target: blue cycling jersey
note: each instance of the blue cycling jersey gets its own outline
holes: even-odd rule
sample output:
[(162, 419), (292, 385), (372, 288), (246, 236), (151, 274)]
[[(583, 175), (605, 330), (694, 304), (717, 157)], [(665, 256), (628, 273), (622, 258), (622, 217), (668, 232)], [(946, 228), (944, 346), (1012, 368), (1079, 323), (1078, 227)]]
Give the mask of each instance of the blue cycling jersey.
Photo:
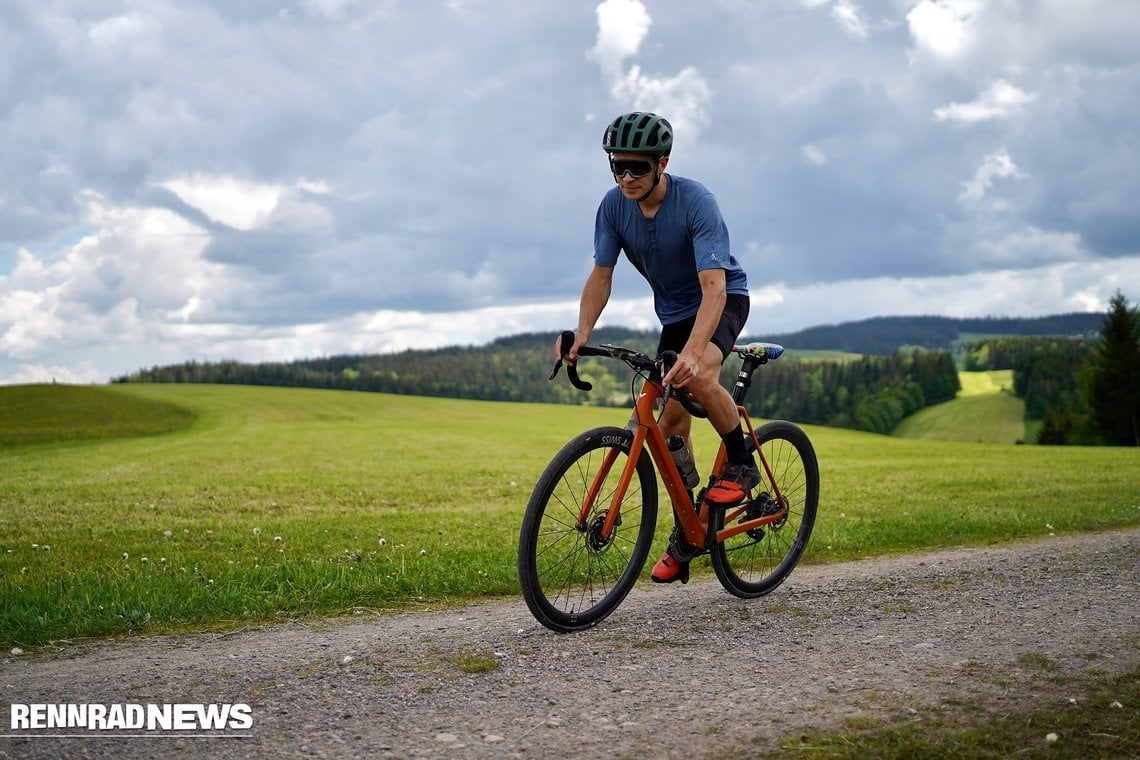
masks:
[(667, 174), (665, 199), (653, 218), (645, 218), (636, 202), (626, 198), (616, 185), (606, 193), (598, 209), (595, 228), (595, 264), (604, 267), (614, 268), (621, 250), (649, 283), (653, 291), (656, 314), (663, 325), (675, 323), (693, 316), (699, 309), (703, 297), (697, 272), (712, 269), (725, 270), (727, 293), (748, 295), (747, 275), (730, 252), (729, 235), (714, 196), (700, 182)]

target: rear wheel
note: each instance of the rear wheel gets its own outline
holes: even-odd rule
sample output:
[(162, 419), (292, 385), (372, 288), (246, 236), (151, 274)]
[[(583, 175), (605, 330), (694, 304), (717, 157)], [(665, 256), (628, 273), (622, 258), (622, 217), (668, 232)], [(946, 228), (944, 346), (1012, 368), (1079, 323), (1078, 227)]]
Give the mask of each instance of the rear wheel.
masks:
[[(752, 598), (768, 594), (782, 583), (795, 567), (806, 547), (814, 525), (819, 500), (819, 476), (817, 459), (809, 439), (801, 429), (789, 422), (775, 421), (761, 426), (756, 432), (762, 454), (772, 474), (773, 483), (761, 464), (762, 481), (753, 491), (753, 498), (742, 513), (740, 508), (714, 509), (711, 518), (715, 531), (763, 516), (777, 513), (786, 505), (787, 514), (777, 521), (740, 533), (712, 547), (711, 562), (718, 578), (727, 591), (739, 597)], [(749, 438), (749, 449), (755, 446)]]
[[(612, 612), (633, 587), (643, 566), (652, 541), (657, 517), (656, 477), (649, 454), (643, 448), (637, 454), (636, 472), (620, 502), (620, 517), (607, 536), (603, 526), (631, 452), (632, 434), (624, 428), (606, 427), (590, 430), (571, 441), (557, 454), (541, 476), (530, 499), (521, 525), (518, 554), (518, 571), (522, 594), (535, 619), (554, 631), (573, 631), (593, 626)], [(593, 493), (593, 500), (583, 520), (582, 508)]]

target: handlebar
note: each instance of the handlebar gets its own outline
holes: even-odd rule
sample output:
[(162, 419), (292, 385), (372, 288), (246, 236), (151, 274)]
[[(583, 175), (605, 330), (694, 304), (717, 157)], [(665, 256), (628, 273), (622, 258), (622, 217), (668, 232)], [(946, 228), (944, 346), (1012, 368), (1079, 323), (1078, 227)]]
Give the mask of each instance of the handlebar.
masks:
[[(666, 351), (655, 361), (643, 353), (626, 348), (609, 345), (599, 347), (583, 346), (579, 352), (579, 356), (605, 356), (623, 361), (635, 371), (644, 372), (657, 372), (659, 378), (666, 376), (678, 358), (676, 352)], [(693, 417), (707, 418), (708, 412), (690, 398), (689, 394), (682, 389), (673, 387), (671, 383), (664, 388), (663, 393), (664, 398), (675, 397)], [(592, 384), (581, 379), (577, 372), (576, 363), (567, 363), (567, 374), (572, 386), (587, 392), (592, 390)], [(564, 356), (574, 344), (575, 335), (573, 331), (562, 331), (560, 339), (560, 354)], [(553, 381), (564, 362), (560, 357), (555, 363), (549, 378)]]

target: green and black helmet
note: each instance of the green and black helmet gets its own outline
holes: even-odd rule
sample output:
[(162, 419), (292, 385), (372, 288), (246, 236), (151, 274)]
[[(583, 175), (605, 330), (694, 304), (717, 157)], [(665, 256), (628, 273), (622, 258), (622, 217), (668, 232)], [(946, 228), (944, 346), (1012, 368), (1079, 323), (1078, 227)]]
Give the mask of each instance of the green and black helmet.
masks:
[(666, 119), (653, 113), (645, 112), (632, 112), (618, 117), (607, 127), (603, 136), (603, 149), (608, 153), (639, 153), (658, 157), (669, 156), (673, 139), (673, 129)]

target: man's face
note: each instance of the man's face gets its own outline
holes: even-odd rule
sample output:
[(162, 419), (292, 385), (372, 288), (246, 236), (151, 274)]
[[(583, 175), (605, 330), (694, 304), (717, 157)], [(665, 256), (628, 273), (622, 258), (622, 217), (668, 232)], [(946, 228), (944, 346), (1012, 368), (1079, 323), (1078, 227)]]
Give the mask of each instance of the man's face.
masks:
[(658, 159), (654, 157), (636, 153), (612, 153), (610, 157), (610, 166), (619, 187), (627, 198), (635, 200), (646, 194), (653, 186), (656, 173), (663, 171), (668, 158), (664, 157)]

